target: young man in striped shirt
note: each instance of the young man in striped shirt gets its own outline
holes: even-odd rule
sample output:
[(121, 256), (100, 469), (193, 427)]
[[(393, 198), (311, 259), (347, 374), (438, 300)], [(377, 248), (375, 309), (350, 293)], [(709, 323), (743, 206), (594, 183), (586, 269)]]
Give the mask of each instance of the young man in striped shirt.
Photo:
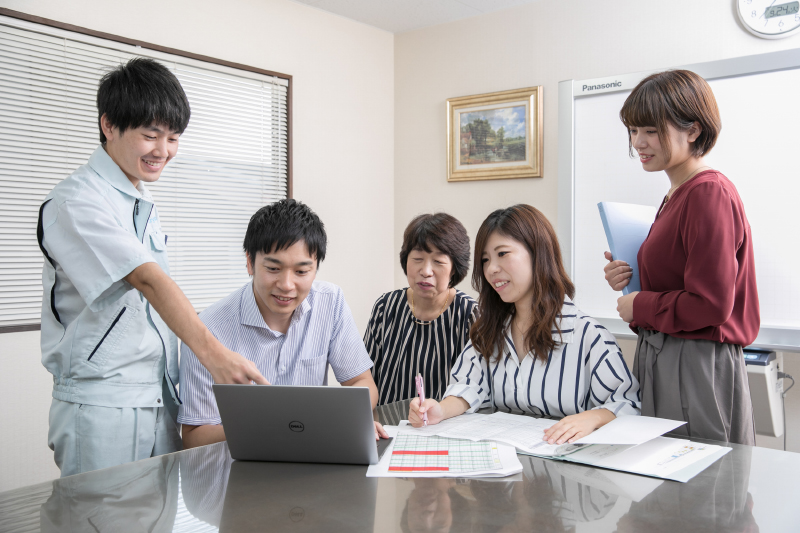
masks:
[[(341, 385), (369, 387), (373, 409), (379, 397), (371, 372), (372, 364), (340, 288), (330, 283), (315, 280), (318, 267), (325, 256), (327, 240), (324, 226), (318, 216), (304, 204), (291, 200), (282, 200), (262, 208), (253, 215), (247, 229), (244, 242), (248, 271), (253, 280), (202, 312), (199, 317), (222, 344), (251, 360), (270, 383), (278, 385), (325, 385), (327, 380), (327, 365), (331, 367)], [(181, 354), (181, 404), (178, 419), (183, 425), (183, 447), (189, 448), (226, 440), (212, 388), (213, 379), (186, 344)], [(388, 437), (376, 421), (376, 436)]]

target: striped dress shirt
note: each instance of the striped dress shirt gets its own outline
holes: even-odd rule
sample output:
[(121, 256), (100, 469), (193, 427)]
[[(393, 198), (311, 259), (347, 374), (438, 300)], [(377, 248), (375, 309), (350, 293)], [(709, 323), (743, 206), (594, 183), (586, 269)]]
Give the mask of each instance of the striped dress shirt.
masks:
[(374, 364), (372, 372), (379, 392), (378, 406), (416, 397), (415, 376), (419, 373), (423, 378), (426, 396), (437, 400), (441, 398), (448, 384), (451, 367), (469, 341), (469, 330), (474, 321), (477, 305), (476, 300), (458, 290), (453, 300), (440, 316), (424, 325), (417, 323), (408, 303), (407, 289), (400, 289), (382, 295), (375, 303), (363, 341)]
[[(330, 283), (315, 280), (309, 294), (294, 311), (287, 334), (270, 330), (258, 309), (250, 282), (202, 312), (200, 318), (216, 338), (226, 347), (253, 361), (260, 372), (272, 385), (326, 385), (327, 365), (331, 366), (338, 382), (345, 382), (370, 369), (372, 365), (341, 289)], [(180, 407), (178, 419), (180, 423), (194, 425), (212, 425), (221, 424), (212, 387), (213, 378), (187, 345), (183, 344), (181, 350), (181, 396), (183, 403)]]
[(567, 297), (560, 315), (561, 337), (555, 329), (552, 336), (558, 344), (550, 352), (546, 361), (537, 360), (531, 353), (520, 360), (507, 329), (504, 354), (489, 364), (470, 343), (462, 353), (453, 368), (450, 384), (444, 396), (459, 396), (471, 405), (467, 412), (474, 412), (483, 407), (492, 407), (504, 412), (558, 418), (597, 408), (606, 408), (617, 416), (640, 414), (641, 401), (638, 382), (631, 374), (613, 335), (591, 317), (583, 315)]

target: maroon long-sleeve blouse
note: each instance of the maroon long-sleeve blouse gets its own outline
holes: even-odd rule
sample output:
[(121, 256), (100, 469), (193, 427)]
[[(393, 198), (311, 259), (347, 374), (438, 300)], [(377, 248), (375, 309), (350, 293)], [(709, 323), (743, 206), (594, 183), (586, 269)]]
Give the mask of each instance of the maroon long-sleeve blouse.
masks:
[(759, 332), (760, 318), (751, 230), (741, 199), (734, 185), (722, 174), (712, 169), (700, 173), (677, 189), (657, 217), (637, 256), (642, 290), (634, 299), (632, 327), (640, 327), (687, 339), (704, 339), (747, 346), (753, 342)]

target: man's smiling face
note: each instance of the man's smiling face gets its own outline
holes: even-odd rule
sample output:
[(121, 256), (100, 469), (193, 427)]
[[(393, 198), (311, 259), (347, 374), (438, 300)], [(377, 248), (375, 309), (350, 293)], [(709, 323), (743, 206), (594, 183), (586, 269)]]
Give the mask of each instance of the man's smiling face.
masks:
[(280, 331), (291, 317), (294, 311), (308, 295), (317, 272), (317, 259), (309, 254), (305, 241), (301, 240), (286, 248), (268, 253), (257, 252), (254, 261), (248, 255), (247, 262), (248, 272), (253, 278), (253, 289), (257, 305), (266, 323), (271, 329)]
[(128, 129), (122, 132), (116, 127), (111, 125), (105, 114), (101, 119), (101, 124), (106, 139), (105, 150), (135, 187), (142, 181), (149, 183), (157, 181), (167, 163), (177, 154), (180, 134), (169, 130), (167, 126), (155, 124)]

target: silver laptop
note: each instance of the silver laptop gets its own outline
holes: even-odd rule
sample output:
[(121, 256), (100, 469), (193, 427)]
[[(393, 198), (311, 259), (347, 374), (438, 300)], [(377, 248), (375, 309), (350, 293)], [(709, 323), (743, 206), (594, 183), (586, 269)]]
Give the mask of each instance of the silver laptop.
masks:
[(376, 464), (389, 441), (385, 439), (376, 442), (369, 391), (367, 387), (224, 385), (214, 384), (213, 388), (231, 456), (238, 460), (325, 463), (356, 464)]

